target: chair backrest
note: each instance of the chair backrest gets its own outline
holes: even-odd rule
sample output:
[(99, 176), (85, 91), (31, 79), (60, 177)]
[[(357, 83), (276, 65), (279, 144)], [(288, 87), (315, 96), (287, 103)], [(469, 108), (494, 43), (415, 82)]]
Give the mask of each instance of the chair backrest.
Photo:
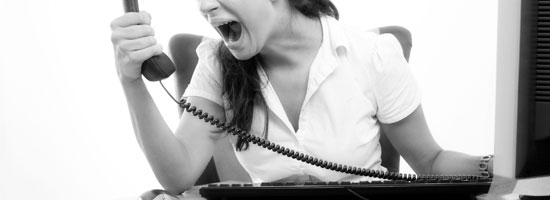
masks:
[[(175, 78), (176, 96), (180, 97), (184, 92), (189, 83), (198, 60), (196, 53), (196, 49), (202, 40), (202, 36), (190, 34), (178, 34), (173, 36), (169, 42), (169, 51), (176, 67)], [(214, 155), (206, 167), (203, 173), (197, 181), (196, 185), (229, 180), (246, 181), (250, 181), (247, 174), (237, 160), (235, 155), (232, 150), (228, 140), (223, 140), (218, 143), (218, 148), (215, 150)], [(399, 167), (400, 157), (398, 153), (383, 133), (381, 133), (380, 142), (382, 149), (382, 165), (392, 172), (399, 172)], [(381, 27), (373, 31), (382, 34), (393, 34), (398, 40), (402, 46), (404, 57), (409, 60), (410, 53), (412, 46), (412, 38), (410, 32), (405, 28), (398, 26)], [(182, 110), (178, 106), (180, 115), (182, 114)]]

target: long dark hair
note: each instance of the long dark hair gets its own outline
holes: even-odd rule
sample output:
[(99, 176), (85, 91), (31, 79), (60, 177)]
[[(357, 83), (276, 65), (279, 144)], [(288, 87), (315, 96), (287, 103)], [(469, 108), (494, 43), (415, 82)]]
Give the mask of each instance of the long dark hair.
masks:
[[(258, 62), (258, 54), (247, 60), (239, 60), (234, 57), (221, 40), (218, 46), (217, 56), (222, 68), (222, 75), (223, 79), (222, 94), (226, 96), (228, 100), (229, 106), (233, 113), (230, 123), (236, 127), (242, 130), (250, 131), (253, 117), (253, 109), (255, 104), (263, 105), (265, 112), (265, 118), (263, 136), (267, 139), (268, 127), (268, 108), (264, 97), (261, 92), (262, 88), (262, 84), (257, 70)], [(338, 19), (339, 15), (335, 5), (329, 0), (289, 0), (290, 6), (294, 7), (302, 14), (311, 18), (319, 18), (322, 14), (331, 16)], [(249, 142), (245, 141), (239, 137), (235, 148), (239, 151), (248, 149)]]

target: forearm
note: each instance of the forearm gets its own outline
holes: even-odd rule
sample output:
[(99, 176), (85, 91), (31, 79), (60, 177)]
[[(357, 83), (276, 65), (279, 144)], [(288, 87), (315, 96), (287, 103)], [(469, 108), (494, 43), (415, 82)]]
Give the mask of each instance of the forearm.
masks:
[[(479, 168), (480, 160), (481, 156), (473, 156), (458, 152), (443, 150), (438, 154), (433, 163), (431, 170), (431, 174), (450, 175), (481, 175)], [(489, 164), (489, 171), (492, 172), (492, 160)]]
[(179, 192), (190, 187), (194, 184), (190, 179), (188, 175), (190, 166), (188, 166), (189, 157), (185, 148), (182, 144), (175, 136), (163, 118), (141, 78), (132, 83), (123, 83), (123, 86), (129, 109), (132, 123), (137, 140), (148, 161), (161, 185), (166, 189), (173, 192)]

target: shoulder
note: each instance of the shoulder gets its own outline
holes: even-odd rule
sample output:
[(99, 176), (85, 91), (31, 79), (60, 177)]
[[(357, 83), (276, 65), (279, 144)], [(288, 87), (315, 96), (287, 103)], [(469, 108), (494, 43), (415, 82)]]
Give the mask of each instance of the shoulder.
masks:
[(349, 52), (351, 56), (366, 63), (368, 65), (373, 67), (377, 71), (383, 71), (383, 66), (386, 66), (390, 62), (397, 60), (404, 60), (404, 54), (401, 45), (397, 39), (393, 34), (385, 33), (387, 34), (379, 34), (378, 32), (366, 30), (359, 30), (352, 28), (345, 28), (345, 34), (349, 41)]
[(377, 38), (373, 46), (372, 54), (371, 55), (376, 71), (381, 72), (387, 70), (388, 66), (395, 66), (398, 62), (401, 65), (408, 65), (406, 60), (401, 46), (399, 42), (393, 34), (380, 34)]
[(219, 78), (221, 72), (221, 68), (217, 56), (217, 50), (220, 44), (220, 39), (215, 39), (204, 37), (201, 43), (196, 47), (196, 53), (198, 57), (198, 61), (196, 69), (202, 71), (207, 71), (212, 74), (217, 78)]
[(378, 32), (367, 30), (359, 30), (350, 28), (346, 33), (351, 42), (350, 45), (352, 49), (356, 49), (355, 53), (356, 52), (361, 53), (364, 57), (365, 53), (375, 56), (376, 54), (395, 53), (400, 53), (401, 49), (399, 42), (393, 34), (385, 33), (387, 34), (379, 34)]
[(381, 55), (390, 53), (392, 55), (402, 55), (401, 45), (393, 34), (380, 34), (377, 29), (367, 30), (369, 29), (363, 29), (340, 22), (333, 18), (327, 17), (330, 38), (334, 46), (345, 46), (348, 53), (352, 56), (360, 58), (365, 61), (371, 61), (371, 59), (379, 59), (386, 56), (381, 56)]
[(198, 59), (188, 88), (186, 91), (190, 88), (194, 88), (203, 91), (213, 91), (217, 94), (221, 92), (221, 89), (223, 80), (222, 69), (217, 57), (217, 51), (220, 40), (216, 39), (207, 38), (205, 37), (197, 47), (196, 52)]
[(381, 54), (387, 56), (392, 56), (403, 57), (403, 54), (401, 44), (393, 34), (385, 33), (387, 34), (379, 34), (376, 39), (374, 45), (374, 52), (378, 54)]
[(193, 96), (201, 97), (209, 100), (223, 106), (223, 102), (221, 97), (222, 91), (222, 83), (223, 79), (222, 75), (222, 71), (217, 58), (217, 40), (213, 40), (208, 38), (204, 38), (202, 42), (197, 46), (196, 51), (198, 59), (197, 63), (192, 75), (191, 80), (189, 84), (185, 90), (184, 96), (188, 97)]
[(199, 45), (197, 46), (196, 50), (197, 56), (198, 54), (199, 59), (204, 59), (206, 58), (211, 59), (215, 59), (216, 57), (216, 52), (219, 45), (220, 40), (218, 39), (214, 39), (206, 37), (203, 37), (203, 39)]

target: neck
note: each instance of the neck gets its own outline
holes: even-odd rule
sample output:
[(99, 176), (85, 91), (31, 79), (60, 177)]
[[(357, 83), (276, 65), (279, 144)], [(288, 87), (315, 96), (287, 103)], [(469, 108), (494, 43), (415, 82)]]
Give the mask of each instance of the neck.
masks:
[(270, 66), (277, 66), (288, 67), (301, 66), (300, 63), (309, 56), (315, 56), (322, 42), (323, 34), (320, 19), (316, 18), (309, 18), (301, 14), (295, 13), (290, 13), (286, 19), (282, 19), (284, 25), (281, 28), (277, 33), (273, 34), (269, 41), (262, 50), (260, 54), (265, 65)]

